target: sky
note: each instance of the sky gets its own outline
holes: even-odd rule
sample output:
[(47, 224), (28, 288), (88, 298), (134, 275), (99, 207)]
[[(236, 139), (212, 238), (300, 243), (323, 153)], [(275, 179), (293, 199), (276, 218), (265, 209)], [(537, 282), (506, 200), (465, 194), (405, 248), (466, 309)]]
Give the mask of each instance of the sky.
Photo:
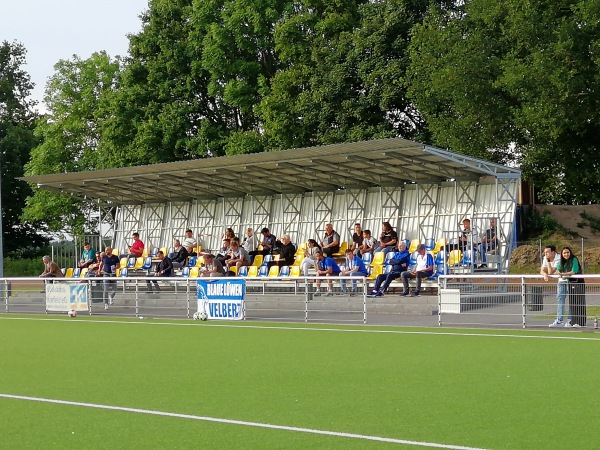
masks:
[(74, 54), (85, 60), (93, 53), (104, 50), (112, 57), (127, 54), (128, 44), (127, 34), (139, 32), (141, 27), (140, 13), (147, 9), (149, 0), (0, 0), (0, 41), (17, 42), (22, 43), (27, 51), (26, 59), (28, 63), (22, 68), (28, 72), (35, 85), (31, 97), (41, 103), (36, 108), (45, 113), (45, 109), (42, 103), (46, 82), (54, 73), (53, 67), (60, 59), (71, 59)]

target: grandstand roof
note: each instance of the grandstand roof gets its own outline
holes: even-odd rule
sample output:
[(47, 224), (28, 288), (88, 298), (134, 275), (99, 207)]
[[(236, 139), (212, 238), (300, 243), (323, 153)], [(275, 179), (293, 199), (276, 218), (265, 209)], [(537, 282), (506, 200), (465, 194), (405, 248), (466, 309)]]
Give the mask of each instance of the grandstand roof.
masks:
[(363, 188), (382, 186), (396, 186), (408, 183), (436, 183), (449, 180), (478, 180), (482, 177), (520, 178), (519, 170), (403, 139), (392, 138), (376, 140), (337, 144), (253, 154), (247, 154), (82, 172), (54, 174), (20, 178), (46, 190), (118, 205), (125, 204), (156, 203), (225, 197), (256, 196)]

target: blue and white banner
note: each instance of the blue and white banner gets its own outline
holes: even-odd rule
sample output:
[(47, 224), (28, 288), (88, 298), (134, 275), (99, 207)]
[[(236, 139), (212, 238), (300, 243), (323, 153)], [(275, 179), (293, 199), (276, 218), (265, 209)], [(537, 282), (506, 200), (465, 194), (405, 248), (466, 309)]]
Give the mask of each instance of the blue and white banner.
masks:
[(233, 320), (243, 320), (243, 303), (245, 295), (245, 280), (241, 279), (237, 280), (231, 279), (210, 279), (204, 280), (198, 279), (197, 285), (198, 311), (204, 311), (207, 315), (208, 319)]
[(53, 311), (66, 312), (72, 309), (79, 311), (88, 311), (88, 289), (87, 284), (48, 283), (46, 286), (46, 311)]

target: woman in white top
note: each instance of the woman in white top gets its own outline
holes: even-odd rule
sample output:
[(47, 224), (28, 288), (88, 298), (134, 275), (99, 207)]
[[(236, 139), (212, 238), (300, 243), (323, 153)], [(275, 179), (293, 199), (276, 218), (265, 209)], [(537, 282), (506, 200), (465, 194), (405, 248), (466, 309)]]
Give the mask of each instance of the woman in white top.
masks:
[(307, 242), (308, 245), (305, 251), (305, 256), (301, 264), (301, 271), (304, 276), (308, 276), (308, 269), (315, 266), (316, 264), (315, 254), (317, 250), (321, 250), (321, 249), (317, 242), (313, 239), (309, 239)]

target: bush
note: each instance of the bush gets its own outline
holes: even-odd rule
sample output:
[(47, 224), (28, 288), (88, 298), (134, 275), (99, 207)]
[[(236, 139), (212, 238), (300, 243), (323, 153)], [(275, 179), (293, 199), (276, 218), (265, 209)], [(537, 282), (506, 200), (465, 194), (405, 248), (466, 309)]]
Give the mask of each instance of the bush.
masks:
[(8, 257), (4, 259), (4, 277), (18, 277), (37, 276), (43, 272), (44, 266), (41, 258), (34, 258), (25, 259)]

